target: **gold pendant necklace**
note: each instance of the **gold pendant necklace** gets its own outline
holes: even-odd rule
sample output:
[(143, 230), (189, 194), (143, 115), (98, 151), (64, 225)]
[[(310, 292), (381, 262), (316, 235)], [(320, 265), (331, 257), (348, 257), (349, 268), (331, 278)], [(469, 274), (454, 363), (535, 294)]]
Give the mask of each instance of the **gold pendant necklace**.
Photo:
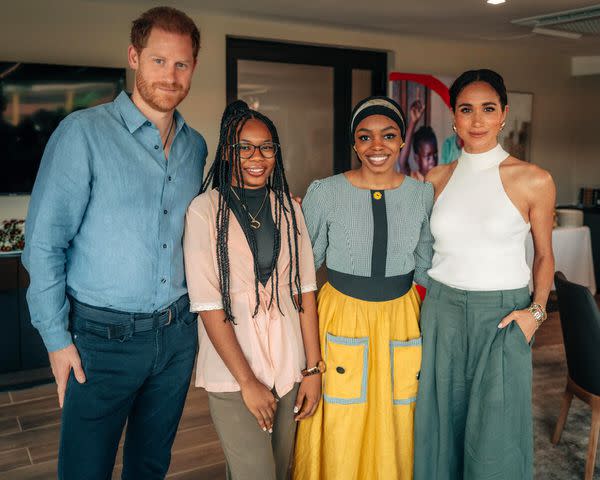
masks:
[(256, 229), (254, 230), (261, 228), (261, 222), (257, 220), (257, 218), (265, 204), (266, 199), (268, 195), (268, 189), (266, 189), (264, 198), (257, 212), (253, 215), (249, 212), (247, 208), (242, 202), (240, 198), (232, 187), (230, 187), (232, 192), (249, 217), (250, 219), (250, 224), (251, 228)]

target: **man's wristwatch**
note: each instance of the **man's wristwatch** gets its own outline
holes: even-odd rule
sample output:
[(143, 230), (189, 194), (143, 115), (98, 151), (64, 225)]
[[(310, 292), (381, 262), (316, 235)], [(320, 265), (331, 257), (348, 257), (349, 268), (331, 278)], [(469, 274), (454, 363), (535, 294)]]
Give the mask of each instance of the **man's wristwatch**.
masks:
[(321, 360), (321, 361), (318, 362), (316, 366), (309, 368), (304, 369), (300, 372), (304, 377), (308, 376), (326, 372), (326, 366), (325, 362)]

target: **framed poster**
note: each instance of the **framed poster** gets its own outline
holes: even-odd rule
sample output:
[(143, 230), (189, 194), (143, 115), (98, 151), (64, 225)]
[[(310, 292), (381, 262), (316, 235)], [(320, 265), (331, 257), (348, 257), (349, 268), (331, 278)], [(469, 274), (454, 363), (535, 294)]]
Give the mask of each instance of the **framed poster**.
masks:
[(390, 85), (390, 96), (395, 99), (404, 111), (408, 122), (405, 141), (406, 145), (401, 152), (398, 162), (398, 170), (410, 175), (422, 181), (430, 169), (439, 164), (448, 163), (458, 157), (460, 150), (456, 136), (452, 130), (452, 117), (450, 106), (448, 86), (452, 83), (453, 78), (436, 75), (394, 72), (389, 75)]
[(509, 109), (504, 129), (501, 131), (498, 139), (503, 148), (513, 156), (521, 160), (531, 162), (531, 129), (533, 109), (533, 94), (520, 92), (508, 92), (508, 103)]

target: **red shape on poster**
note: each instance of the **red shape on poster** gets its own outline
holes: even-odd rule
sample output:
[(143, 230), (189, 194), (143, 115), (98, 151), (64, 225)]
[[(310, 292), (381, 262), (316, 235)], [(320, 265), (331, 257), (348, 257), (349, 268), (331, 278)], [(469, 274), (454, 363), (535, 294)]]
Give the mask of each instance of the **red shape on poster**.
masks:
[(389, 76), (389, 81), (409, 81), (421, 84), (434, 91), (439, 95), (447, 106), (451, 109), (449, 90), (447, 86), (437, 78), (431, 75), (393, 72)]

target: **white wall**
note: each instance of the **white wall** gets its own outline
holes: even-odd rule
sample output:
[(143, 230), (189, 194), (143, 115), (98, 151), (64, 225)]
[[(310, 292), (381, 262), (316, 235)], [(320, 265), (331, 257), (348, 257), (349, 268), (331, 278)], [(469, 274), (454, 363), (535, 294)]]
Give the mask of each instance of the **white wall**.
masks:
[[(594, 132), (599, 105), (581, 114), (587, 107), (587, 97), (598, 99), (600, 89), (597, 77), (570, 78), (570, 58), (556, 54), (551, 48), (535, 51), (528, 50), (513, 42), (461, 42), (287, 22), (217, 15), (186, 9), (201, 28), (202, 47), (191, 93), (180, 108), (189, 123), (204, 134), (209, 146), (209, 161), (211, 161), (218, 135), (219, 120), (225, 104), (225, 40), (227, 35), (389, 51), (389, 70), (455, 76), (466, 69), (486, 67), (499, 71), (504, 77), (509, 90), (534, 92), (534, 112), (532, 138), (532, 161), (550, 170), (558, 184), (558, 202), (574, 202), (580, 182), (600, 184), (600, 170), (596, 165), (596, 152), (600, 150), (600, 135)], [(121, 67), (125, 67), (130, 23), (149, 3), (123, 1), (119, 3), (76, 0), (56, 0), (50, 1), (20, 0), (3, 7), (0, 32), (0, 60)], [(0, 218), (14, 216), (12, 202), (0, 197)], [(23, 208), (16, 216), (25, 216)], [(176, 7), (178, 2), (168, 2)]]

